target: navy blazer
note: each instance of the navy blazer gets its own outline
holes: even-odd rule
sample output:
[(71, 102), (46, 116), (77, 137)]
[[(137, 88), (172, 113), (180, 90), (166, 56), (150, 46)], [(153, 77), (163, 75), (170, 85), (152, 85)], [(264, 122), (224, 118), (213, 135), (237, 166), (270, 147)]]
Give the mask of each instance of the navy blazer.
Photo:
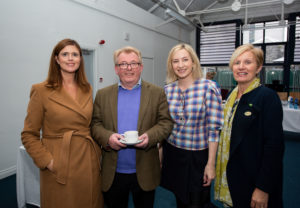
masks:
[(278, 207), (282, 207), (282, 184), (283, 158), (284, 146), (282, 122), (283, 114), (281, 102), (276, 92), (263, 86), (261, 86), (242, 96), (240, 100), (233, 120), (230, 147), (230, 154), (226, 172), (230, 192), (234, 207), (243, 208), (250, 207), (251, 198), (253, 192), (256, 187), (270, 194), (268, 208)]

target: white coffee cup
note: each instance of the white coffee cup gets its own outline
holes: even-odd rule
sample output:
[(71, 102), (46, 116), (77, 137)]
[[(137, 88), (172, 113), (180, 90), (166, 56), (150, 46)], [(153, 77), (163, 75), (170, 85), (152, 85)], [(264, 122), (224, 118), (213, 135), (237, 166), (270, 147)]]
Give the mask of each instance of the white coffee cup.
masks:
[(123, 133), (125, 134), (121, 134), (124, 136), (124, 140), (129, 143), (133, 143), (137, 141), (138, 139), (138, 131), (127, 131), (125, 132)]

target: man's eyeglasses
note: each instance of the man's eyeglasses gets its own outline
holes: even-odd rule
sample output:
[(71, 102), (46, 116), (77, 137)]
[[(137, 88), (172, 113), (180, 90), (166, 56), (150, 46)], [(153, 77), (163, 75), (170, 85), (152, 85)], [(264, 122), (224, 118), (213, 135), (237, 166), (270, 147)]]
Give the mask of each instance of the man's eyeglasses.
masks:
[(133, 69), (138, 68), (139, 65), (140, 67), (140, 63), (121, 63), (119, 64), (115, 64), (118, 66), (122, 69), (127, 69), (129, 66)]

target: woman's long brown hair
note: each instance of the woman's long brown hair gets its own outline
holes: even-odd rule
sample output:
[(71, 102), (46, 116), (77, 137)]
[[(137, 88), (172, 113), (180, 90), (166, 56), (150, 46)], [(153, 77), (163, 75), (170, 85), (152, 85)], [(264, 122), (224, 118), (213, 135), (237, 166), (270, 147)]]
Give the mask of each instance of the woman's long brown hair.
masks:
[(75, 73), (75, 80), (79, 87), (84, 91), (89, 91), (91, 86), (90, 85), (87, 79), (85, 72), (84, 65), (84, 61), (82, 55), (82, 51), (79, 45), (75, 40), (69, 39), (64, 39), (57, 43), (52, 52), (52, 54), (50, 60), (48, 75), (46, 82), (46, 86), (53, 89), (60, 89), (62, 86), (63, 77), (62, 77), (60, 69), (60, 65), (57, 63), (56, 58), (59, 54), (62, 49), (69, 45), (73, 45), (74, 46), (79, 50), (80, 54), (80, 60), (81, 58), (80, 64), (78, 69)]

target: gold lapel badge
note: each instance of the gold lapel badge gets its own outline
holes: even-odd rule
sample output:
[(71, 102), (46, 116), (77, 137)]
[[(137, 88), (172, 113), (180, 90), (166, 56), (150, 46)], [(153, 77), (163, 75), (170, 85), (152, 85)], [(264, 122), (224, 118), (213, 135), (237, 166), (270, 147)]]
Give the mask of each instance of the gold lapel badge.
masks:
[(243, 114), (246, 116), (251, 116), (253, 114), (249, 111), (247, 111)]

